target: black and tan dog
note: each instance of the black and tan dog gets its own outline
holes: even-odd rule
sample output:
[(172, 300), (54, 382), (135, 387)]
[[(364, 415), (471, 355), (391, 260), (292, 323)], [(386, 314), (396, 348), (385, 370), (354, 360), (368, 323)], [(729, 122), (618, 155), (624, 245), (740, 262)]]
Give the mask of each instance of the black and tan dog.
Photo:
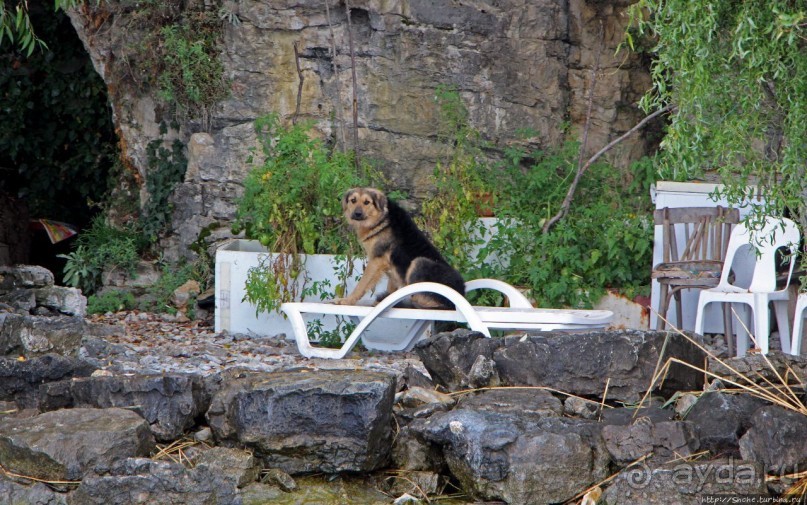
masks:
[[(367, 255), (367, 265), (356, 289), (345, 298), (337, 299), (333, 303), (353, 305), (386, 274), (388, 278), (388, 291), (379, 296), (378, 300), (405, 285), (420, 282), (434, 282), (446, 285), (463, 295), (465, 290), (464, 282), (460, 273), (450, 266), (435, 247), (417, 226), (405, 210), (379, 190), (372, 188), (355, 188), (346, 192), (342, 201), (344, 215), (356, 233)], [(414, 306), (420, 308), (453, 309), (453, 304), (443, 296), (419, 292), (410, 298)]]

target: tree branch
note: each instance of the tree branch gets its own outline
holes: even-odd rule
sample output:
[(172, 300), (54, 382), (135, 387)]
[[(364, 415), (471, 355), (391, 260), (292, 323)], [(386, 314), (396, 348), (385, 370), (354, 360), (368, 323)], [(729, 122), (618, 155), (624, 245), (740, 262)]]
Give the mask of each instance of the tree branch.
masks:
[(640, 129), (648, 122), (660, 115), (673, 110), (677, 107), (673, 103), (668, 105), (647, 116), (640, 122), (618, 138), (608, 144), (590, 158), (583, 166), (579, 168), (574, 181), (569, 189), (559, 212), (544, 224), (542, 231), (544, 234), (561, 219), (567, 214), (573, 198), (577, 183), (585, 171), (604, 154)]
[(342, 99), (341, 83), (339, 75), (335, 37), (330, 15), (329, 0), (325, 0), (326, 16), (330, 34), (331, 50), (332, 63), (333, 67), (337, 96), (336, 104), (337, 110), (337, 128), (341, 142), (341, 149), (344, 154), (346, 148), (346, 144), (344, 118)]
[(352, 71), (352, 95), (353, 117), (354, 129), (353, 133), (354, 149), (354, 156), (357, 173), (361, 175), (360, 153), (358, 139), (358, 111), (357, 88), (356, 64), (353, 40), (351, 14), (351, 8), (349, 0), (345, 0), (345, 6), (347, 14), (348, 32), (349, 46)]
[(293, 48), (294, 52), (296, 68), (299, 79), (299, 81), (296, 99), (296, 106), (294, 114), (292, 118), (292, 124), (296, 124), (300, 112), (301, 104), (301, 98), (303, 89), (304, 81), (304, 76), (301, 69), (299, 57), (298, 46), (297, 40), (293, 44)]

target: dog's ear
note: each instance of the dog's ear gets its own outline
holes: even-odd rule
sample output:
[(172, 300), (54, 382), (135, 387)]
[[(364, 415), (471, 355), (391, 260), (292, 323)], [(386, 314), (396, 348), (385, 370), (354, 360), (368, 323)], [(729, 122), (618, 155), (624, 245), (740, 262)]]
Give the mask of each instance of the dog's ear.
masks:
[(372, 198), (374, 204), (377, 209), (382, 212), (387, 212), (388, 204), (388, 200), (386, 195), (378, 189), (373, 189), (369, 191)]
[(354, 188), (347, 190), (342, 199), (342, 206), (343, 212), (347, 207), (348, 201), (351, 195), (358, 191), (359, 188)]

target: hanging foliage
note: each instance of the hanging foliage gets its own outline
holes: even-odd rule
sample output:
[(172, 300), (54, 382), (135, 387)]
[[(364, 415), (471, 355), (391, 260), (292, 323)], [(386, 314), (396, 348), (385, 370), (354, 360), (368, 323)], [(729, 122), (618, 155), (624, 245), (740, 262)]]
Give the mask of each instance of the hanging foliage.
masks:
[(675, 180), (689, 180), (702, 177), (705, 171), (715, 171), (726, 186), (724, 193), (733, 203), (739, 203), (748, 192), (748, 185), (754, 185), (768, 203), (762, 211), (781, 215), (787, 211), (806, 225), (807, 208), (805, 201), (807, 158), (807, 8), (803, 1), (783, 0), (740, 2), (733, 0), (641, 0), (631, 7), (633, 27), (626, 36), (630, 48), (647, 47), (653, 56), (652, 69), (653, 86), (641, 103), (648, 110), (657, 110), (671, 104), (678, 106), (671, 115), (658, 160), (659, 176)]

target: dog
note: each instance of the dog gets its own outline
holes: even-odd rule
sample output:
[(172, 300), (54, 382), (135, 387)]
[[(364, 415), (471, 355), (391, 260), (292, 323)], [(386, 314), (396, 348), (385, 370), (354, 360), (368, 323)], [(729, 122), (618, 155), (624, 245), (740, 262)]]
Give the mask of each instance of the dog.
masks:
[[(417, 226), (407, 212), (377, 188), (353, 188), (346, 192), (342, 200), (343, 213), (350, 226), (355, 232), (367, 256), (367, 265), (362, 276), (355, 289), (346, 297), (332, 301), (337, 304), (354, 305), (367, 291), (375, 286), (385, 274), (388, 278), (387, 291), (377, 297), (377, 302), (402, 286), (418, 282), (436, 282), (447, 286), (464, 295), (465, 283), (460, 273), (449, 265), (437, 249)], [(442, 309), (454, 309), (454, 304), (440, 294), (418, 293), (411, 296), (411, 304), (417, 308)]]

